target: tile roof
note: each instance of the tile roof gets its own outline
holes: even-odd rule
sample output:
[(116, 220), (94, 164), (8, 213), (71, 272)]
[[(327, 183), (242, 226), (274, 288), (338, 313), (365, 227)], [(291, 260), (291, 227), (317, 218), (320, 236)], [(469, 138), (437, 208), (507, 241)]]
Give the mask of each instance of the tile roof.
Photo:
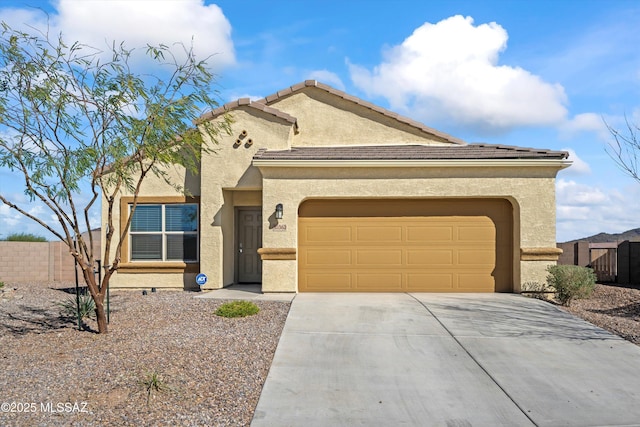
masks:
[(391, 118), (427, 133), (431, 134), (441, 139), (445, 142), (462, 145), (466, 143), (462, 140), (445, 133), (429, 127), (419, 122), (403, 116), (364, 100), (336, 89), (328, 85), (319, 82), (315, 80), (305, 80), (305, 81), (294, 85), (261, 99), (255, 102), (263, 103), (269, 105), (282, 98), (287, 97), (308, 87), (314, 87), (361, 106)]
[(227, 103), (218, 108), (204, 114), (196, 121), (199, 122), (210, 120), (227, 112), (240, 107), (244, 106), (262, 111), (296, 125), (298, 119), (282, 111), (272, 107), (270, 107), (261, 102), (251, 101), (250, 98), (240, 98), (240, 99)]
[(416, 145), (358, 146), (322, 147), (299, 147), (286, 150), (270, 150), (262, 149), (255, 154), (254, 159), (259, 160), (469, 160), (484, 159), (488, 160), (505, 159), (554, 159), (561, 160), (569, 158), (568, 152), (499, 145), (477, 144), (442, 146)]
[(415, 128), (423, 132), (428, 133), (440, 139), (445, 142), (462, 145), (466, 144), (463, 140), (429, 127), (421, 123), (351, 95), (315, 80), (306, 80), (306, 81), (296, 84), (256, 101), (251, 101), (250, 98), (242, 98), (225, 104), (213, 110), (202, 115), (197, 121), (199, 123), (205, 121), (210, 120), (234, 109), (245, 106), (250, 108), (254, 108), (285, 120), (293, 124), (297, 124), (296, 118), (276, 108), (269, 106), (283, 98), (290, 96), (307, 88), (314, 87), (373, 111)]

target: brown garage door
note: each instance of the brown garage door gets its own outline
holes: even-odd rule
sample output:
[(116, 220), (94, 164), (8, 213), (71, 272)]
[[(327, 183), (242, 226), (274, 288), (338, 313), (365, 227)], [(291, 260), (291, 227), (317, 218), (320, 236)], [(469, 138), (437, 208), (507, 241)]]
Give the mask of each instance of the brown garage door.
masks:
[(299, 292), (512, 292), (512, 208), (508, 201), (500, 199), (394, 200), (310, 200), (303, 203), (299, 211)]

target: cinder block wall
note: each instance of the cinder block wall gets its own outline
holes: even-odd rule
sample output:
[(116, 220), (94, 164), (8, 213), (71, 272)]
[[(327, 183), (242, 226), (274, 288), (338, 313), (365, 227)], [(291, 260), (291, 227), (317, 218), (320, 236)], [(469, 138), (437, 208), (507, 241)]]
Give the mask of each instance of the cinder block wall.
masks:
[[(60, 241), (50, 242), (14, 242), (0, 241), (0, 281), (8, 283), (50, 282), (75, 283), (75, 263), (73, 258), (69, 253), (68, 247)], [(94, 254), (100, 259), (100, 230), (94, 230)]]
[(49, 266), (50, 264), (50, 245), (55, 242), (0, 242), (0, 280), (6, 283), (17, 282), (37, 281), (42, 282), (54, 280), (50, 276)]

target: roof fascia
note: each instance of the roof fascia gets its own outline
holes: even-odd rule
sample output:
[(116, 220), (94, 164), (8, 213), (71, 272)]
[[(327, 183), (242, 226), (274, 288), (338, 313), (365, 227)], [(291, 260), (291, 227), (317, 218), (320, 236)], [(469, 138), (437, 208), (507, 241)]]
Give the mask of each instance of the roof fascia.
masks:
[(253, 165), (260, 168), (266, 167), (285, 168), (319, 168), (342, 167), (392, 168), (417, 167), (451, 168), (468, 167), (552, 167), (562, 170), (572, 165), (572, 161), (561, 159), (474, 159), (454, 160), (432, 159), (386, 160), (299, 160), (267, 159), (253, 159)]

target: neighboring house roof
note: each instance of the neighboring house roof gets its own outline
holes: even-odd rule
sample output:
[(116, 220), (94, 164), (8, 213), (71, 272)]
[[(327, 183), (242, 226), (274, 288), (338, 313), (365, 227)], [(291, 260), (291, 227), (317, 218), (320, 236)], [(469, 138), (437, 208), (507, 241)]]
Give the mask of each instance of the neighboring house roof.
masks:
[(254, 108), (285, 120), (293, 124), (297, 124), (298, 119), (270, 105), (283, 98), (290, 96), (307, 88), (317, 88), (338, 97), (393, 119), (399, 122), (435, 136), (446, 142), (459, 145), (464, 145), (467, 143), (462, 140), (445, 133), (429, 127), (419, 122), (403, 116), (391, 111), (322, 83), (315, 80), (305, 80), (305, 81), (291, 86), (259, 100), (251, 101), (250, 98), (243, 98), (227, 103), (222, 106), (202, 115), (197, 121), (200, 122), (212, 119), (237, 108), (244, 107)]
[(499, 145), (477, 144), (470, 144), (466, 145), (442, 146), (420, 145), (357, 146), (319, 147), (297, 147), (287, 150), (268, 150), (262, 149), (255, 154), (254, 160), (279, 160), (283, 161), (318, 160), (342, 160), (346, 161), (359, 160), (481, 160), (538, 159), (563, 160), (568, 158), (568, 152)]

